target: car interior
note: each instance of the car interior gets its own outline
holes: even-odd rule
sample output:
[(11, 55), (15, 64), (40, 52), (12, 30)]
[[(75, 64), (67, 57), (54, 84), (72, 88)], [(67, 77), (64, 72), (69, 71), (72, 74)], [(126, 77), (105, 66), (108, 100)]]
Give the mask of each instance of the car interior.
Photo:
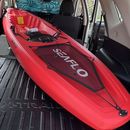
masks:
[[(130, 83), (130, 50), (129, 48), (125, 46), (121, 43), (109, 37), (107, 23), (109, 22), (105, 20), (105, 15), (103, 16), (101, 16), (100, 21), (94, 22), (93, 32), (89, 41), (90, 45), (89, 49), (111, 70), (124, 85), (129, 92), (130, 92), (130, 87), (129, 89)], [(118, 13), (120, 13), (119, 11)]]
[[(87, 49), (91, 52), (105, 64), (122, 83), (124, 86), (128, 91), (130, 94), (130, 46), (129, 41), (130, 39), (129, 32), (127, 24), (128, 16), (124, 16), (123, 13), (124, 13), (122, 7), (121, 9), (122, 1), (114, 0), (92, 0), (91, 2), (88, 0), (87, 1), (83, 0), (60, 0), (61, 4), (60, 7), (59, 12), (60, 13), (56, 14), (41, 12), (35, 12), (28, 10), (31, 13), (47, 21), (53, 25), (59, 30), (63, 31), (75, 40), (86, 49)], [(3, 25), (2, 21), (3, 17), (6, 12), (6, 8), (10, 7), (17, 8), (17, 5), (15, 0), (1, 0), (0, 3), (0, 35), (3, 36), (4, 34)], [(127, 3), (124, 2), (123, 5), (127, 7)], [(90, 7), (88, 2), (93, 3)], [(50, 2), (50, 0), (45, 0), (46, 2)], [(130, 129), (128, 125), (126, 129)], [(108, 10), (112, 8), (112, 11)], [(33, 40), (34, 36), (32, 36)], [(68, 122), (71, 122), (71, 118), (70, 121)], [(40, 35), (42, 34), (37, 34)], [(125, 129), (120, 129), (123, 130)]]

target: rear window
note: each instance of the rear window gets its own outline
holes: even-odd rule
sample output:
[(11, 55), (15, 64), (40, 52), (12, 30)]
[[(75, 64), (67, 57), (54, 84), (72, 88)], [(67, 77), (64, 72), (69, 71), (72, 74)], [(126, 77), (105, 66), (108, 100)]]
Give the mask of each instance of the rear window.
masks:
[(90, 21), (92, 18), (92, 14), (94, 9), (95, 1), (96, 0), (87, 0), (87, 6), (89, 19)]

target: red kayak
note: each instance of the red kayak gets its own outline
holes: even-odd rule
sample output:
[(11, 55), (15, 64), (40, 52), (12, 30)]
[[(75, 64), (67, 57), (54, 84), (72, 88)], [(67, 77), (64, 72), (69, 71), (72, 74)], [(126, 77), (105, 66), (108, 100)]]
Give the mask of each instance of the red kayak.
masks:
[(78, 118), (85, 123), (89, 125), (93, 128), (102, 130), (107, 129), (114, 129), (120, 126), (129, 121), (130, 117), (130, 97), (128, 93), (124, 87), (106, 66), (97, 58), (90, 52), (65, 33), (57, 29), (53, 26), (47, 22), (25, 11), (17, 9), (9, 8), (3, 20), (3, 24), (5, 33), (8, 41), (13, 51), (19, 62), (24, 69), (40, 88), (44, 91), (57, 102), (61, 105), (67, 110)]

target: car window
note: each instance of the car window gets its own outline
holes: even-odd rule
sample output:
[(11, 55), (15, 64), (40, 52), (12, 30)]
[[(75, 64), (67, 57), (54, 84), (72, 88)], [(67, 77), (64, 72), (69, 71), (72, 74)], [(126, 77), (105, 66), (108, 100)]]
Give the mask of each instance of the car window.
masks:
[(92, 19), (93, 9), (94, 11), (95, 0), (87, 0), (87, 3), (88, 15), (90, 21)]
[(75, 14), (76, 18), (77, 16), (81, 16), (83, 13), (83, 8), (81, 0), (77, 0), (76, 6), (76, 10)]
[[(100, 2), (98, 2), (98, 5), (96, 17), (96, 21), (94, 22), (99, 22), (101, 20), (102, 10)], [(103, 23), (104, 19), (104, 17), (102, 20)]]

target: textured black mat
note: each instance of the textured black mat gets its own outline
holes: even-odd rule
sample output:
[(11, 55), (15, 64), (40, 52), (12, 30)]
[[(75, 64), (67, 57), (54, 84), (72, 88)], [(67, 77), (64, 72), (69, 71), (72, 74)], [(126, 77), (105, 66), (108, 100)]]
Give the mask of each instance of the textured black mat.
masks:
[(81, 122), (73, 116), (67, 112), (60, 106), (49, 97), (34, 84), (34, 83), (27, 75), (23, 70), (16, 60), (9, 60), (1, 58), (0, 61), (0, 113), (0, 130), (88, 130), (92, 129), (90, 128)]
[(0, 35), (0, 57), (11, 59), (16, 59), (12, 52), (10, 47), (9, 46), (5, 35)]

